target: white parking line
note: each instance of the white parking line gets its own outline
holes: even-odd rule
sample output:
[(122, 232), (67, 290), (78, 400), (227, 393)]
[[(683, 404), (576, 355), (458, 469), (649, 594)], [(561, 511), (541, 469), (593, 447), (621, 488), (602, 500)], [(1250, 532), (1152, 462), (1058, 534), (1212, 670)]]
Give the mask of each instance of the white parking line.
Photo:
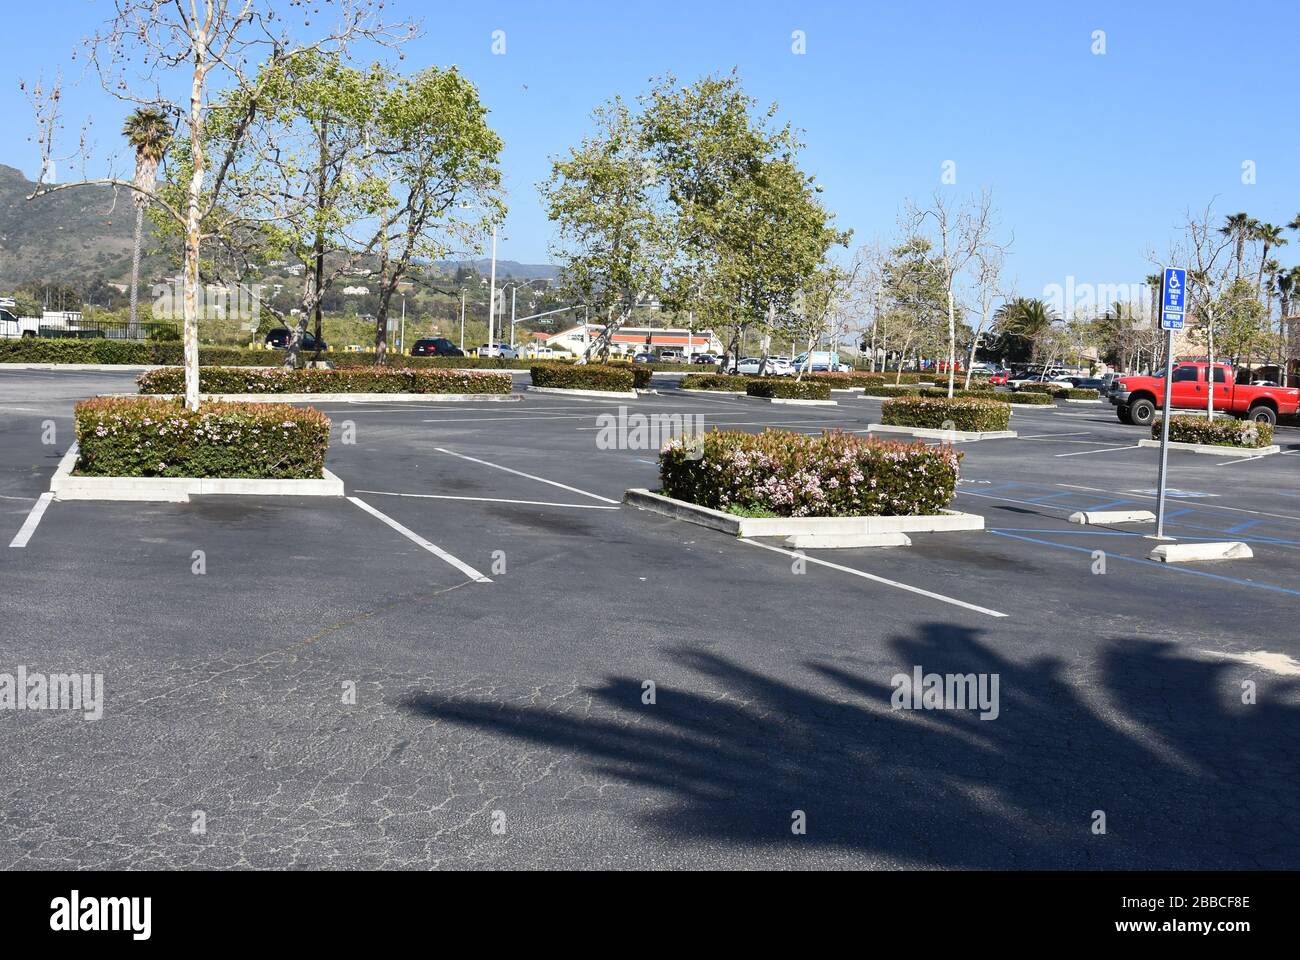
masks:
[(1213, 464), (1216, 466), (1223, 466), (1258, 460), (1266, 459), (1266, 457), (1255, 455), (1224, 462), (1220, 462)]
[(1106, 448), (1096, 450), (1084, 451), (1079, 451), (1071, 453), (1054, 455), (1058, 458), (1112, 452), (1116, 452), (1120, 450), (1143, 449), (1140, 445), (1136, 445)]
[[(1273, 513), (1210, 503), (1198, 498), (1179, 497), (1169, 496), (1170, 502), (1191, 503), (1196, 503), (1196, 509), (1212, 509), (1287, 520), (1300, 521), (1300, 516)], [(1140, 499), (1157, 500), (1156, 496), (1132, 492), (1126, 493), (1121, 493), (1088, 486), (1069, 484), (1057, 484), (1057, 486), (1122, 497), (1135, 497)]]
[(53, 497), (53, 492), (46, 492), (41, 495), (33, 507), (20, 530), (10, 543), (9, 548), (25, 548), (44, 515)]
[(358, 493), (393, 497), (495, 503), (543, 506), (596, 510), (620, 510), (621, 506), (605, 506), (590, 504), (575, 504), (495, 498), (420, 494), (389, 492), (370, 490), (357, 490)]
[(490, 462), (460, 454), (444, 448), (434, 448), (439, 452), (506, 472), (572, 492), (609, 504), (620, 505), (620, 501), (611, 499), (573, 487)]
[(943, 595), (881, 577), (859, 570), (816, 558), (802, 553), (764, 544), (747, 538), (740, 538), (739, 542), (744, 543), (791, 557), (800, 558), (808, 562), (853, 575), (861, 578), (923, 596), (996, 618), (1005, 618), (1006, 614)]
[(492, 583), (490, 579), (452, 555), (356, 497), (347, 497), (349, 501), (378, 519), (416, 544), (456, 568), (476, 582), (483, 583)]
[(1021, 436), (1019, 439), (1031, 440), (1036, 439), (1048, 439), (1052, 438), (1088, 435), (1089, 431), (1078, 431), (1076, 432)]

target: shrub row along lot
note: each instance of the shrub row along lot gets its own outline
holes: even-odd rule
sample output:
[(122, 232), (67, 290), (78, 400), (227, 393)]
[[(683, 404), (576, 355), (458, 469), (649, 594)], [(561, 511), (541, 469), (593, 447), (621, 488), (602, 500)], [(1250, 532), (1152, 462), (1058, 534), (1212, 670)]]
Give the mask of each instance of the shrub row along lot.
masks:
[[(656, 487), (655, 450), (598, 449), (599, 415), (615, 412), (702, 415), (705, 428), (863, 429), (879, 419), (879, 399), (842, 399), (838, 407), (773, 406), (757, 400), (677, 394), (665, 380), (662, 395), (628, 402), (531, 395), (522, 404), (324, 405), (335, 426), (328, 467), (389, 524), (349, 500), (201, 499), (185, 505), (53, 503), (26, 547), (0, 553), (3, 670), (103, 672), (107, 699), (98, 722), (64, 712), (0, 712), (0, 866), (670, 867), (674, 866), (1293, 867), (1299, 834), (1294, 612), (1300, 591), (1300, 431), (1279, 430), (1284, 455), (1250, 461), (1172, 453), (1175, 536), (1249, 540), (1257, 559), (1216, 566), (1162, 567), (1144, 561), (1151, 544), (1129, 530), (1072, 528), (1064, 519), (1076, 509), (1150, 507), (1157, 452), (1133, 446), (1147, 431), (1117, 424), (1109, 407), (1016, 408), (1011, 422), (1022, 438), (966, 444), (958, 507), (987, 517), (987, 533), (917, 535), (909, 550), (810, 551), (804, 574), (796, 556), (618, 505), (628, 487)], [(127, 374), (0, 373), (0, 523), (16, 534), (68, 445), (74, 399), (132, 388)], [(999, 675), (999, 713), (891, 711), (891, 678), (919, 666), (926, 672)], [(1242, 682), (1257, 684), (1257, 703), (1242, 705)], [(795, 810), (806, 812), (807, 834), (790, 832)], [(1097, 809), (1108, 817), (1105, 836), (1090, 832)], [(56, 424), (56, 444), (41, 444), (44, 420)]]

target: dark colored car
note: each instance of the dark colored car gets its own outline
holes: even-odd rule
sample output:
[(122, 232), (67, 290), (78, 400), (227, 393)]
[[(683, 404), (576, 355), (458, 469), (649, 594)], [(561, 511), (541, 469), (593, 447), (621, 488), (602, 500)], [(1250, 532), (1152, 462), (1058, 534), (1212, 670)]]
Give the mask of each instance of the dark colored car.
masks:
[(424, 338), (416, 341), (411, 350), (411, 356), (424, 356), (461, 357), (465, 356), (464, 352), (449, 340), (445, 338)]
[(1109, 390), (1109, 382), (1102, 378), (1071, 377), (1069, 379), (1075, 388), (1080, 389), (1091, 389), (1097, 391), (1100, 396), (1106, 396)]
[(658, 362), (658, 358), (654, 353), (646, 352), (638, 352), (633, 358), (633, 363), (654, 363)]
[(716, 365), (719, 358), (713, 354), (709, 353), (696, 353), (692, 359), (692, 363), (699, 364)]
[[(269, 346), (276, 349), (287, 349), (292, 339), (292, 332), (287, 328), (275, 328), (267, 333), (265, 343)], [(302, 349), (306, 351), (324, 351), (328, 349), (328, 345), (322, 340), (318, 342), (315, 336), (309, 332), (304, 332), (302, 343)]]

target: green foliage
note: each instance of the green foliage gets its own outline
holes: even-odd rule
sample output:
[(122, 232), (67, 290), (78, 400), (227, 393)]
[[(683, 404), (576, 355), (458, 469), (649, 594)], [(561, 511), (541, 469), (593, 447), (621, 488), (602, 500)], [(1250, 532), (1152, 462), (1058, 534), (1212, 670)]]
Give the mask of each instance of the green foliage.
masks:
[(863, 389), (863, 396), (880, 397), (896, 397), (902, 395), (920, 395), (922, 388), (915, 385), (908, 385), (894, 386), (890, 383), (880, 385), (866, 385)]
[(828, 382), (809, 380), (800, 381), (789, 378), (757, 378), (750, 381), (746, 388), (747, 395), (754, 397), (777, 399), (794, 399), (827, 400), (831, 399), (831, 388)]
[[(1252, 449), (1272, 445), (1274, 437), (1274, 426), (1249, 420), (1238, 420), (1230, 418), (1217, 418), (1210, 420), (1203, 416), (1175, 414), (1170, 420), (1170, 441), (1176, 442), (1236, 447)], [(1152, 439), (1160, 440), (1162, 435), (1162, 418), (1158, 417), (1152, 422)]]
[(828, 382), (833, 389), (843, 389), (883, 385), (886, 381), (885, 375), (881, 373), (857, 372), (835, 372), (824, 371), (808, 373), (808, 379)]
[(1010, 404), (1019, 405), (1054, 405), (1055, 397), (1050, 394), (1040, 392), (1020, 391), (998, 394), (999, 398)]
[(717, 432), (669, 441), (660, 456), (662, 491), (666, 496), (715, 509), (794, 517), (823, 516), (885, 516), (933, 514), (948, 506), (955, 494), (961, 456), (948, 446), (931, 448), (921, 444), (901, 444), (832, 431), (817, 437), (770, 429), (759, 435), (737, 432)]
[(330, 420), (318, 410), (271, 404), (206, 404), (196, 412), (186, 410), (180, 402), (153, 398), (98, 398), (77, 404), (74, 416), (80, 454), (76, 473), (89, 476), (253, 478), (264, 479), (320, 479), (330, 438)]
[[(177, 341), (142, 342), (101, 339), (76, 340), (57, 338), (24, 338), (0, 340), (0, 363), (28, 363), (122, 365), (149, 366), (183, 363), (183, 346)], [(200, 348), (200, 364), (236, 366), (279, 366), (284, 355), (276, 351), (214, 348)]]
[(725, 392), (744, 393), (752, 378), (747, 376), (719, 374), (689, 374), (680, 379), (679, 385), (681, 389)]
[(949, 399), (943, 397), (909, 396), (886, 400), (882, 405), (882, 424), (889, 425), (977, 432), (1005, 431), (1009, 428), (1010, 407), (1005, 402), (981, 397), (969, 397)]
[[(337, 369), (315, 368), (294, 369), (245, 367), (200, 367), (200, 391), (207, 394), (348, 394), (352, 393), (437, 394), (509, 394), (512, 389), (510, 374), (392, 368), (375, 366)], [(141, 394), (180, 394), (184, 392), (184, 370), (180, 368), (166, 368), (144, 372), (137, 378)]]
[(555, 364), (548, 363), (531, 365), (531, 378), (534, 386), (549, 388), (604, 391), (609, 392), (631, 392), (635, 387), (635, 380), (632, 368), (595, 365)]

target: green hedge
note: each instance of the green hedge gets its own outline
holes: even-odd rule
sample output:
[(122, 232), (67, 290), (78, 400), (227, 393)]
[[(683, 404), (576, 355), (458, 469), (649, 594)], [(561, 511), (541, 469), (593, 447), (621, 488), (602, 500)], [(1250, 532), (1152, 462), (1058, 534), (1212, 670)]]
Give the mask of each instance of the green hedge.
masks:
[[(1212, 421), (1200, 416), (1175, 414), (1170, 421), (1170, 440), (1176, 442), (1227, 446), (1250, 449), (1268, 446), (1273, 443), (1274, 433), (1272, 425), (1257, 423), (1253, 421), (1217, 417)], [(1152, 439), (1161, 440), (1162, 419), (1158, 416), (1152, 423)]]
[[(512, 389), (510, 374), (437, 370), (394, 369), (385, 367), (363, 367), (339, 369), (313, 368), (302, 369), (231, 367), (200, 367), (200, 392), (207, 394), (301, 394), (334, 393), (380, 394), (389, 393), (434, 394), (509, 394)], [(137, 379), (141, 394), (183, 394), (185, 385), (183, 368), (165, 368), (142, 373)]]
[(543, 363), (530, 366), (532, 382), (534, 386), (550, 388), (618, 392), (632, 392), (635, 388), (634, 368), (630, 366), (615, 366), (559, 364)]
[(882, 385), (878, 386), (867, 386), (863, 388), (863, 396), (886, 397), (894, 397), (910, 395), (919, 395), (922, 388), (912, 385), (899, 386), (899, 387)]
[(1102, 398), (1096, 389), (1080, 388), (1070, 388), (1062, 391), (1056, 395), (1058, 398), (1076, 400), (1101, 400)]
[(1055, 399), (1053, 394), (1031, 391), (1029, 392), (1010, 392), (999, 394), (999, 399), (1005, 402), (1018, 405), (1054, 405)]
[(811, 379), (828, 381), (834, 389), (859, 388), (861, 387), (878, 386), (886, 383), (885, 374), (864, 372), (834, 372), (824, 371), (807, 374)]
[(961, 456), (949, 447), (932, 447), (859, 437), (835, 430), (816, 437), (773, 429), (758, 435), (739, 432), (719, 432), (670, 440), (659, 457), (663, 494), (718, 510), (780, 516), (887, 516), (933, 514), (948, 506), (955, 494)]
[(683, 377), (678, 384), (681, 389), (730, 392), (744, 393), (752, 377), (740, 375), (710, 374), (690, 374)]
[(1010, 407), (1002, 401), (985, 398), (958, 398), (954, 399), (908, 396), (886, 400), (882, 405), (882, 423), (886, 425), (978, 432), (1005, 431), (1009, 428)]
[(763, 378), (751, 380), (745, 389), (749, 396), (763, 398), (788, 399), (826, 400), (831, 398), (831, 385), (824, 381), (808, 380), (798, 381), (791, 378)]
[[(956, 389), (953, 397), (960, 398), (995, 399), (1006, 402), (1002, 395), (991, 389), (985, 390), (974, 389), (970, 390)], [(948, 395), (946, 387), (936, 387), (934, 388), (919, 388), (919, 395), (925, 397), (947, 399)]]
[(149, 397), (99, 398), (79, 403), (75, 409), (75, 426), (80, 455), (76, 473), (89, 476), (320, 479), (330, 438), (330, 421), (321, 411), (280, 404), (205, 404), (197, 412), (187, 410), (180, 402)]
[(1068, 388), (1050, 383), (1038, 382), (1019, 385), (1017, 392), (1043, 393), (1052, 395), (1056, 395), (1064, 392)]

